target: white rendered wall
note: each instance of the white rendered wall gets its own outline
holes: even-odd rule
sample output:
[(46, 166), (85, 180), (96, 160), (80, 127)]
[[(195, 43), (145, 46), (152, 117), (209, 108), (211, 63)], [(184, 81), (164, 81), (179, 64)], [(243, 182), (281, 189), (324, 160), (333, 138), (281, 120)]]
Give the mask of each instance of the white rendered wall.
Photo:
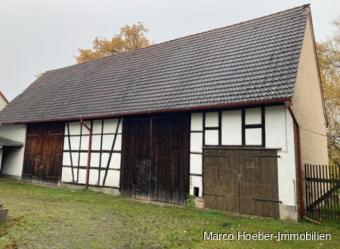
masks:
[(233, 110), (229, 111), (223, 111), (221, 115), (222, 115), (221, 119), (222, 119), (221, 123), (222, 127), (222, 145), (242, 145), (242, 123), (241, 110)]
[[(278, 149), (278, 171), (279, 199), (283, 205), (292, 206), (296, 206), (296, 178), (294, 134), (293, 121), (289, 113), (284, 106), (265, 107), (265, 126), (266, 136), (265, 147)], [(190, 194), (194, 195), (194, 187), (199, 187), (199, 197), (203, 192), (202, 180), (203, 156), (203, 142), (207, 145), (219, 145), (218, 141), (219, 125), (218, 117), (215, 112), (208, 113), (191, 113), (191, 120), (190, 157)], [(242, 110), (227, 110), (221, 112), (221, 146), (242, 146)], [(249, 128), (245, 130), (245, 138), (246, 146), (251, 145), (262, 146), (262, 128)], [(245, 108), (245, 125), (261, 125), (261, 108)], [(210, 129), (203, 132), (203, 128)]]
[[(25, 147), (23, 146), (19, 148), (6, 148), (6, 155), (3, 159), (2, 168), (2, 174), (7, 175), (13, 176), (21, 178), (23, 169), (24, 155)], [(5, 126), (0, 126), (0, 136), (9, 139), (19, 142), (21, 142), (24, 146), (26, 138), (26, 125), (7, 125)]]
[(294, 132), (293, 120), (289, 113), (284, 106), (276, 106), (274, 107), (266, 107), (265, 117), (266, 121), (266, 147), (271, 148), (278, 148), (278, 173), (279, 195), (279, 200), (283, 203), (281, 205), (296, 206), (296, 162), (295, 155)]
[[(120, 177), (121, 155), (122, 129), (122, 119), (106, 119), (102, 120), (97, 120), (87, 121), (86, 124), (93, 129), (90, 166), (89, 185), (119, 188)], [(65, 129), (63, 161), (62, 178), (62, 182), (67, 183), (72, 183), (85, 184), (86, 178), (86, 169), (88, 157), (89, 136), (89, 132), (85, 127), (81, 127), (80, 122), (70, 122), (65, 124)], [(118, 130), (117, 128), (119, 122)]]

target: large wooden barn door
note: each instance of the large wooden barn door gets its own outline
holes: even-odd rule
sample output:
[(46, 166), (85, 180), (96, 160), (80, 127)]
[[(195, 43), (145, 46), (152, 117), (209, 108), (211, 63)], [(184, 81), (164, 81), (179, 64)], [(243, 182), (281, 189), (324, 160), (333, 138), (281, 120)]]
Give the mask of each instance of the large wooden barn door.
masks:
[(179, 115), (160, 116), (152, 118), (152, 157), (154, 165), (152, 169), (153, 186), (151, 200), (181, 204), (184, 202), (188, 193), (189, 185), (189, 119), (185, 114)]
[(121, 183), (122, 193), (126, 196), (135, 197), (145, 199), (150, 199), (151, 164), (151, 135), (150, 122), (149, 118), (125, 118), (123, 121), (123, 129), (122, 152), (122, 162)]
[(206, 148), (204, 151), (204, 197), (205, 207), (215, 209), (239, 213), (272, 217), (279, 217), (277, 165), (277, 151), (264, 149), (239, 149), (217, 148)]
[(122, 163), (122, 168), (121, 187), (122, 193), (126, 196), (180, 204), (184, 203), (189, 187), (189, 117), (184, 114), (175, 114), (171, 115), (163, 115), (148, 117), (137, 117), (125, 118), (123, 122)]
[(45, 123), (43, 124), (32, 124), (28, 125), (27, 130), (27, 136), (25, 150), (25, 156), (24, 163), (23, 176), (34, 179), (50, 181), (56, 182), (60, 180), (61, 173), (62, 155), (63, 143), (64, 123)]

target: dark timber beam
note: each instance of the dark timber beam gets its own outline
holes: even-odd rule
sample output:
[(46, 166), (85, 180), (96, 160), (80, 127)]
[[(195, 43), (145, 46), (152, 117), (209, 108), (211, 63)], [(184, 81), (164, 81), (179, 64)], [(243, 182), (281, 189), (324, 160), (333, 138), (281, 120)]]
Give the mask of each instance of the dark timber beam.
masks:
[(88, 189), (89, 183), (89, 178), (90, 168), (91, 158), (92, 140), (92, 131), (93, 133), (92, 124), (90, 128), (86, 123), (85, 124), (82, 117), (80, 120), (82, 126), (84, 126), (89, 132), (89, 137), (88, 152), (87, 165), (86, 172), (86, 176), (85, 189)]

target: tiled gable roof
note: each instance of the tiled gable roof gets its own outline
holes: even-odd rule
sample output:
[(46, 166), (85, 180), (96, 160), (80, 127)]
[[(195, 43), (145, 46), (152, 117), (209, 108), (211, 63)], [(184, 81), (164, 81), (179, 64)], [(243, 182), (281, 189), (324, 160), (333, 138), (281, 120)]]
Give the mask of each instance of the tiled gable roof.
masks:
[(46, 72), (5, 108), (0, 114), (0, 123), (31, 122), (52, 120), (73, 119), (81, 117), (112, 116), (172, 110), (184, 110), (245, 103), (273, 101), (292, 97), (299, 59), (309, 8), (308, 6), (300, 6), (292, 9), (233, 25), (177, 39), (129, 52), (121, 53), (96, 60)]

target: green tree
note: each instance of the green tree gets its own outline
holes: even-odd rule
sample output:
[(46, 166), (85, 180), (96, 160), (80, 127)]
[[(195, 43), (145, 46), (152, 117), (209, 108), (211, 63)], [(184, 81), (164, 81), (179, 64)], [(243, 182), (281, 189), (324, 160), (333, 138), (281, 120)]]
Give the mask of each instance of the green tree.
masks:
[(336, 30), (333, 36), (325, 42), (321, 43), (317, 43), (317, 51), (319, 64), (320, 68), (321, 80), (324, 94), (325, 104), (327, 114), (328, 122), (328, 146), (330, 161), (330, 163), (340, 165), (340, 17), (338, 20), (334, 21), (334, 23)]
[(96, 37), (93, 42), (92, 49), (79, 49), (79, 54), (76, 58), (78, 63), (84, 62), (104, 57), (110, 55), (122, 52), (134, 50), (139, 48), (146, 47), (150, 45), (150, 41), (146, 38), (145, 34), (148, 30), (141, 22), (131, 25), (127, 25), (121, 28), (119, 33), (114, 35), (111, 39), (101, 38)]

